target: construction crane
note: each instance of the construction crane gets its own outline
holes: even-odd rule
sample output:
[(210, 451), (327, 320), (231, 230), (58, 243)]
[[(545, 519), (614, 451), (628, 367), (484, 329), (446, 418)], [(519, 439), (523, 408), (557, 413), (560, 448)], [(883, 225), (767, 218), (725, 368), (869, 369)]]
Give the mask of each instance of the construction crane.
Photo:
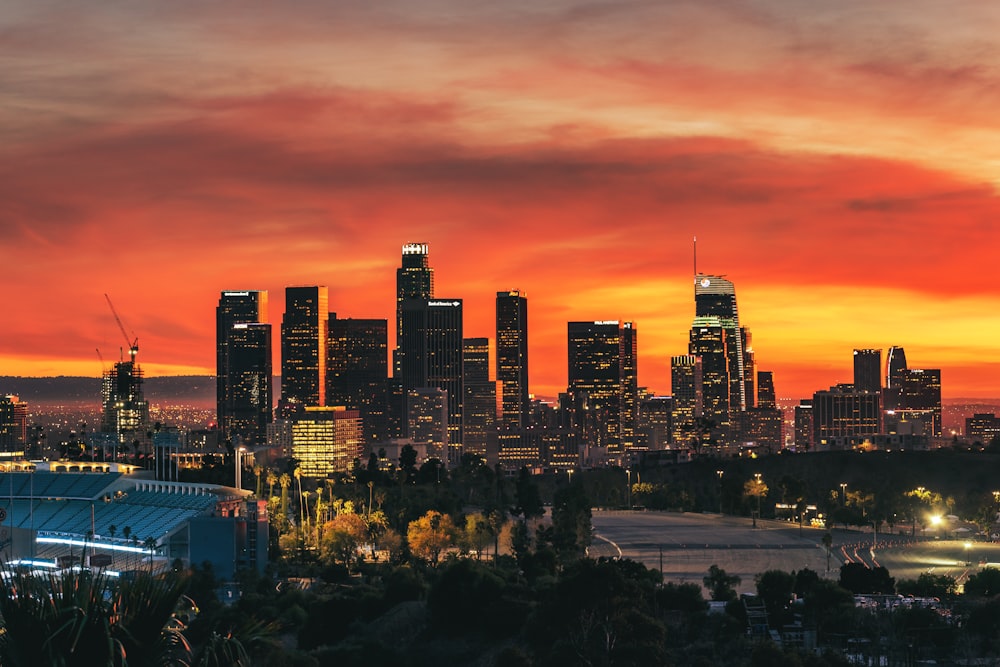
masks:
[(100, 361), (102, 370), (102, 377), (106, 372), (106, 366), (105, 361), (101, 352), (99, 348), (96, 348), (97, 355)]
[(129, 348), (130, 360), (134, 363), (138, 352), (138, 338), (130, 339), (128, 334), (108, 294), (105, 292), (105, 297), (118, 326), (126, 341)]

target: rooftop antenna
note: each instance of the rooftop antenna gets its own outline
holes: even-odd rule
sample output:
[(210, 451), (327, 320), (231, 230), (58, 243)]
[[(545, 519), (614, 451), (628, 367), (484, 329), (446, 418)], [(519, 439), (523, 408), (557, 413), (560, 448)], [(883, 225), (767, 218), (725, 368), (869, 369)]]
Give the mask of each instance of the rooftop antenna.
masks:
[(693, 265), (694, 275), (693, 280), (696, 285), (697, 283), (697, 278), (698, 274), (697, 269), (697, 240), (696, 235), (693, 239)]

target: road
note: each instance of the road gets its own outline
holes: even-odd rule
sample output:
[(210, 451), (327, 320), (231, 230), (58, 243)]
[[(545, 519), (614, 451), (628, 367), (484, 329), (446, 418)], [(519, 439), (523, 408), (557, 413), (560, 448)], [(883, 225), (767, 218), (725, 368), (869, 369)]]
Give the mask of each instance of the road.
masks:
[(754, 592), (754, 575), (770, 569), (790, 571), (806, 568), (836, 579), (842, 562), (855, 562), (886, 567), (896, 579), (915, 579), (922, 571), (948, 575), (962, 583), (968, 575), (987, 563), (1000, 568), (1000, 543), (973, 542), (967, 549), (963, 540), (920, 540), (907, 535), (877, 534), (877, 546), (872, 550), (872, 532), (832, 529), (833, 545), (828, 573), (826, 550), (821, 541), (826, 529), (802, 527), (783, 521), (759, 520), (756, 529), (749, 518), (718, 515), (636, 511), (593, 511), (594, 540), (589, 552), (591, 556), (626, 557), (662, 571), (666, 581), (700, 583), (712, 564), (740, 577), (739, 592)]

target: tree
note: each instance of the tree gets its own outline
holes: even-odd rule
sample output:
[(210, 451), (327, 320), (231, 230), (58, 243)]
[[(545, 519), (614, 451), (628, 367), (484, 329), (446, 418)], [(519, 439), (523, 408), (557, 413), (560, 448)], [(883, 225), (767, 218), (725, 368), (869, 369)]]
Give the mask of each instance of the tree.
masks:
[(824, 545), (826, 552), (827, 562), (826, 571), (829, 572), (830, 570), (830, 566), (831, 552), (833, 540), (832, 534), (827, 530), (822, 537), (822, 544)]
[(553, 547), (564, 564), (583, 555), (591, 542), (592, 534), (592, 516), (590, 499), (586, 495), (581, 479), (557, 490), (554, 496), (552, 509)]
[(482, 553), (487, 546), (492, 540), (489, 521), (482, 513), (473, 513), (466, 516), (464, 528), (459, 537), (459, 545), (462, 550), (467, 553), (474, 552), (476, 556), (477, 560), (481, 559)]
[(889, 574), (888, 570), (883, 567), (869, 568), (861, 563), (852, 562), (841, 565), (839, 585), (855, 594), (895, 594), (895, 580)]
[(709, 567), (708, 573), (703, 579), (704, 587), (710, 591), (710, 596), (712, 601), (722, 601), (727, 602), (737, 600), (737, 595), (734, 587), (741, 583), (741, 578), (737, 575), (729, 575), (721, 568), (716, 564), (714, 564)]
[(521, 467), (515, 487), (516, 501), (516, 506), (510, 510), (514, 516), (521, 516), (524, 520), (544, 516), (544, 508), (538, 486), (527, 467)]
[(454, 538), (457, 530), (450, 516), (430, 509), (422, 516), (408, 524), (407, 537), (411, 551), (417, 556), (431, 561), (436, 564), (442, 551), (454, 545)]
[(363, 517), (355, 513), (341, 512), (324, 525), (321, 547), (322, 554), (336, 562), (349, 566), (355, 560), (358, 548), (363, 544), (368, 535), (367, 525)]
[(964, 589), (966, 595), (988, 597), (992, 597), (1000, 593), (1000, 569), (992, 567), (985, 567), (977, 573), (970, 575), (965, 584)]
[(763, 602), (767, 610), (769, 622), (772, 626), (780, 627), (791, 620), (788, 610), (795, 587), (796, 580), (794, 575), (781, 570), (772, 569), (759, 574), (755, 578), (757, 593)]
[(278, 479), (279, 484), (281, 488), (281, 514), (284, 518), (288, 516), (288, 511), (289, 497), (288, 490), (291, 484), (291, 477), (286, 473), (282, 473)]
[(756, 528), (756, 521), (760, 512), (760, 506), (761, 500), (768, 494), (769, 488), (763, 481), (758, 473), (753, 479), (747, 481), (744, 485), (744, 492), (746, 496), (756, 498), (756, 508), (753, 512), (753, 524)]

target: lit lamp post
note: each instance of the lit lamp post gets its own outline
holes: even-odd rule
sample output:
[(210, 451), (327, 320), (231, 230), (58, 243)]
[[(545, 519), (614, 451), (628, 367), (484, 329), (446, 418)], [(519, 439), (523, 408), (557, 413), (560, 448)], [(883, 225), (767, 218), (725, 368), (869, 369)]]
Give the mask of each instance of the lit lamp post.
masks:
[(753, 519), (753, 527), (757, 528), (757, 518), (761, 512), (761, 494), (762, 482), (760, 473), (755, 473), (755, 494), (757, 498), (757, 509)]
[(723, 508), (722, 485), (722, 480), (724, 472), (723, 470), (717, 470), (716, 473), (718, 477), (719, 483), (719, 512), (721, 516), (723, 513)]
[(627, 476), (627, 508), (631, 510), (631, 470), (626, 470)]
[(846, 491), (847, 483), (840, 483), (841, 495), (841, 505), (844, 506), (846, 505)]

